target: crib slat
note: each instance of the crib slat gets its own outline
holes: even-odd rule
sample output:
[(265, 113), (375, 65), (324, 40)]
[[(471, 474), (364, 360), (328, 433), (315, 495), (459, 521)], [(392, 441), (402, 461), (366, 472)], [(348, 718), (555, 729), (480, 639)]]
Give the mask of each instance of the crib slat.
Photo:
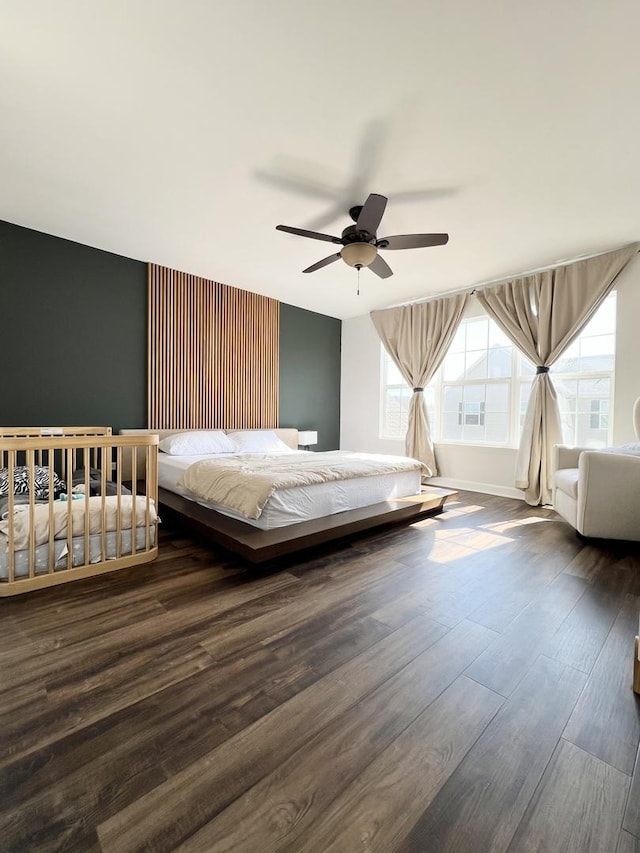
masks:
[(54, 452), (50, 450), (48, 456), (48, 507), (49, 527), (48, 550), (48, 574), (53, 574), (55, 565), (55, 547), (54, 538), (55, 534), (54, 521)]
[(90, 551), (90, 486), (89, 477), (90, 457), (89, 448), (84, 447), (83, 452), (84, 480), (85, 495), (84, 498), (84, 565), (89, 565), (91, 560)]
[[(72, 500), (68, 500), (67, 505), (67, 569), (73, 569), (73, 527), (72, 504)], [(67, 481), (67, 491), (69, 486), (72, 481), (73, 471), (73, 463), (74, 447), (69, 447), (64, 454), (67, 458), (67, 474), (69, 479)], [(69, 499), (69, 490), (67, 495)]]
[(145, 454), (145, 494), (146, 498), (145, 519), (145, 550), (149, 550), (150, 546), (150, 496), (149, 492), (150, 472), (150, 454), (151, 448), (147, 446)]
[(28, 556), (29, 562), (29, 578), (35, 577), (35, 536), (36, 532), (35, 527), (35, 466), (36, 460), (34, 450), (30, 448), (27, 452), (26, 463), (28, 467), (29, 508), (29, 539), (28, 546), (29, 552)]
[(133, 556), (136, 550), (137, 516), (136, 507), (137, 485), (137, 448), (134, 444), (132, 448), (132, 484), (131, 488), (132, 492), (131, 511), (131, 545), (130, 552)]
[(121, 506), (122, 484), (122, 447), (118, 446), (116, 452), (116, 479), (117, 501), (116, 524), (116, 559), (121, 557), (122, 536), (121, 521)]
[(14, 538), (14, 521), (15, 517), (14, 502), (14, 491), (15, 487), (14, 476), (14, 471), (16, 464), (17, 454), (15, 450), (9, 450), (7, 454), (8, 480), (8, 516), (9, 520), (8, 533), (8, 582), (11, 583), (15, 580), (15, 561)]
[(103, 563), (106, 559), (106, 475), (107, 453), (107, 448), (102, 446), (101, 451), (101, 560)]

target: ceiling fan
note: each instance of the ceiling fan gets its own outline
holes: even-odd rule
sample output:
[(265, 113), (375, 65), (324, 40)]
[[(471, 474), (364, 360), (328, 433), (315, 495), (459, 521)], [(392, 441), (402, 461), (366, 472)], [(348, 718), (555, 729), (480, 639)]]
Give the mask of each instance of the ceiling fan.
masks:
[(359, 270), (363, 267), (367, 267), (381, 278), (387, 278), (394, 273), (383, 258), (378, 254), (378, 250), (392, 250), (428, 247), (447, 244), (449, 237), (447, 233), (398, 235), (378, 239), (376, 235), (388, 201), (386, 197), (372, 192), (363, 205), (352, 207), (348, 212), (355, 223), (342, 230), (342, 236), (338, 237), (304, 229), (282, 225), (275, 226), (277, 230), (305, 237), (341, 245), (342, 249), (303, 270), (304, 273), (311, 273), (340, 259)]

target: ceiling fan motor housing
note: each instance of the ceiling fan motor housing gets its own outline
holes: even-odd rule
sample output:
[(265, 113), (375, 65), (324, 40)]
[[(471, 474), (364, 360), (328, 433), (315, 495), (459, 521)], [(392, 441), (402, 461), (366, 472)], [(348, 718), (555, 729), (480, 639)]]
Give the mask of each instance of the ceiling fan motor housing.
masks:
[(367, 231), (358, 230), (356, 225), (350, 225), (342, 231), (342, 236), (341, 241), (344, 244), (359, 242), (364, 243), (371, 243), (375, 242), (375, 235), (370, 235)]

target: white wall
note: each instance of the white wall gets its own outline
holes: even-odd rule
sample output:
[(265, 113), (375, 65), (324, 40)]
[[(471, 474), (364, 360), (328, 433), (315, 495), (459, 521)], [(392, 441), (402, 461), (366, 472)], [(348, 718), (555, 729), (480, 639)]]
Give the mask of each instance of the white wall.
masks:
[[(343, 320), (342, 333), (341, 421), (341, 448), (384, 453), (404, 453), (404, 442), (380, 438), (381, 375), (380, 342), (369, 315)], [(636, 257), (617, 280), (617, 325), (614, 403), (614, 444), (635, 440), (631, 417), (633, 403), (640, 394), (640, 258)], [(440, 476), (431, 482), (519, 498), (523, 493), (513, 487), (516, 448), (498, 448), (438, 442), (436, 450)], [(472, 298), (464, 316), (471, 316), (483, 313), (478, 303)]]

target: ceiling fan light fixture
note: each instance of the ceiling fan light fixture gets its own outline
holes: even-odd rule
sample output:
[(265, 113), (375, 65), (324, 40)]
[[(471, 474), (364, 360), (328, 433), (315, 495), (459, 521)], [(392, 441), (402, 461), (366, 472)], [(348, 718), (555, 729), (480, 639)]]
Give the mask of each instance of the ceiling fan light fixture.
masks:
[(377, 254), (377, 250), (376, 246), (370, 243), (360, 242), (354, 242), (348, 244), (343, 247), (340, 253), (344, 262), (350, 266), (355, 267), (368, 267), (374, 260)]

